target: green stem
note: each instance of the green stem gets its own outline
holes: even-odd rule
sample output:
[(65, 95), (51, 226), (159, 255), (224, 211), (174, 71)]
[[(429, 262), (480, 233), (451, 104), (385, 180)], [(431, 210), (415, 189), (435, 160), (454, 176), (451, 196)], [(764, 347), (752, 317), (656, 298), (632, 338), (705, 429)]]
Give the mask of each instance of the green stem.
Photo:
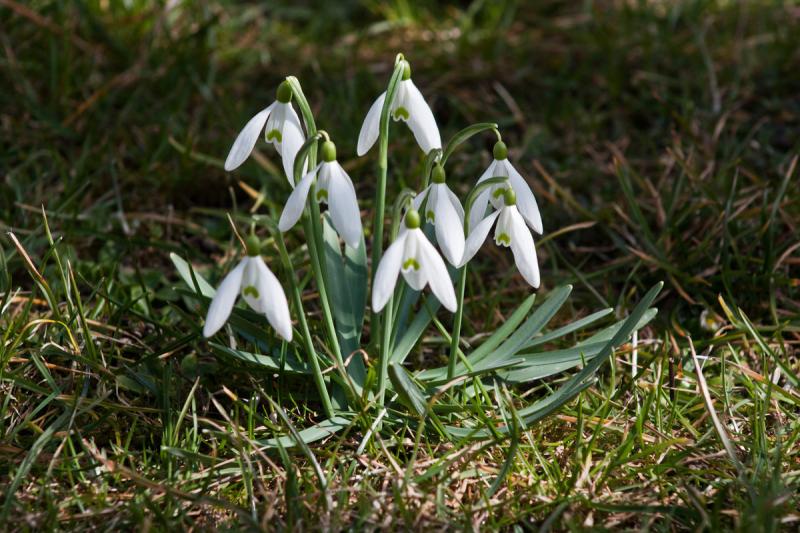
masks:
[(287, 251), (281, 231), (277, 231), (277, 242), (281, 258), (284, 268), (288, 273), (292, 293), (293, 303), (296, 309), (303, 337), (303, 341), (313, 373), (315, 383), (318, 389), (326, 416), (330, 418), (334, 416), (334, 411), (319, 363), (317, 354), (314, 348), (311, 334), (306, 319), (302, 305), (302, 300), (296, 279), (296, 275)]
[[(372, 259), (372, 279), (373, 279), (383, 251), (383, 239), (388, 158), (389, 124), (391, 105), (396, 95), (399, 82), (402, 77), (405, 63), (401, 56), (396, 61), (393, 73), (388, 86), (381, 113), (379, 129), (379, 177), (375, 200), (376, 211), (373, 228)], [(390, 298), (384, 314), (383, 328), (379, 328), (377, 313), (371, 311), (370, 323), (373, 331), (381, 331), (380, 346), (380, 372), (378, 376), (378, 404), (382, 407), (385, 394), (391, 331), (391, 317), (392, 299)]]
[[(466, 262), (459, 270), (459, 279), (457, 287), (457, 310), (455, 314), (451, 338), (450, 351), (447, 376), (448, 380), (454, 378), (457, 363), (464, 306), (464, 298), (467, 268)], [(469, 236), (469, 223), (472, 206), (479, 193), (485, 189), (494, 185), (507, 182), (507, 178), (503, 177), (493, 177), (482, 182), (472, 189), (467, 198), (465, 203), (464, 220), (464, 230), (465, 236)]]
[[(319, 206), (316, 200), (316, 182), (314, 182), (309, 192), (310, 206), (310, 216), (304, 224), (304, 230), (311, 259), (312, 267), (320, 296), (325, 326), (329, 341), (338, 364), (344, 367), (341, 351), (331, 310), (331, 306), (326, 287), (326, 273), (320, 255), (324, 249)], [(304, 121), (309, 140), (321, 137), (328, 139), (327, 133), (323, 131), (318, 133), (312, 112), (298, 80), (292, 76), (285, 78), (289, 84)], [(307, 148), (307, 152), (303, 149), (298, 153), (293, 177), (296, 184), (300, 176), (303, 164), (302, 159), (307, 153), (308, 168), (313, 170), (316, 166), (317, 146), (314, 141)]]
[[(450, 355), (448, 365), (447, 377), (449, 381), (454, 377), (457, 363), (461, 329), (464, 306), (463, 303), (464, 299), (467, 268), (466, 264), (459, 269), (459, 278), (457, 288), (457, 310), (454, 317), (453, 329), (451, 336)], [(465, 227), (469, 225), (468, 220), (465, 220)]]

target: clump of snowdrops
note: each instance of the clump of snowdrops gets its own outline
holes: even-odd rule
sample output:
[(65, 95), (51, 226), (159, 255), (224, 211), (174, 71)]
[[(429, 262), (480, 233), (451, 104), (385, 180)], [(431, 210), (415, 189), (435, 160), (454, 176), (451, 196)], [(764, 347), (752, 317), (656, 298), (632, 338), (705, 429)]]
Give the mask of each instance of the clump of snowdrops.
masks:
[[(294, 437), (309, 441), (324, 437), (366, 414), (370, 432), (403, 417), (420, 418), (449, 439), (478, 438), (513, 432), (545, 416), (592, 384), (595, 372), (603, 361), (656, 313), (650, 306), (661, 286), (654, 287), (627, 318), (594, 333), (569, 350), (541, 351), (544, 345), (597, 322), (613, 312), (607, 308), (549, 332), (542, 331), (570, 294), (571, 286), (556, 287), (534, 311), (540, 276), (534, 239), (544, 231), (539, 207), (527, 180), (516, 170), (496, 123), (473, 124), (458, 132), (444, 146), (433, 112), (413, 80), (409, 62), (399, 53), (387, 88), (368, 109), (357, 142), (358, 157), (377, 153), (377, 175), (371, 233), (371, 261), (367, 260), (365, 233), (353, 180), (342, 167), (334, 140), (318, 127), (298, 80), (290, 76), (278, 86), (275, 101), (252, 117), (237, 136), (224, 164), (230, 172), (246, 161), (261, 138), (275, 148), (290, 186), (279, 220), (256, 214), (244, 236), (237, 232), (244, 256), (223, 278), (216, 291), (179, 256), (172, 259), (196, 296), (208, 304), (202, 332), (218, 355), (313, 379), (326, 420)], [(494, 227), (493, 243), (509, 249), (520, 275), (531, 288), (519, 291), (520, 304), (504, 324), (473, 349), (461, 340), (467, 269)], [(425, 158), (422, 190), (404, 191), (388, 205), (386, 196), (390, 123), (405, 123)], [(496, 136), (492, 162), (481, 176), (457, 178), (475, 183), (462, 202), (448, 185), (447, 160), (468, 138), (481, 134)], [(321, 311), (322, 340), (312, 335), (312, 319), (305, 311), (297, 268), (287, 250), (284, 234), (302, 229)], [(447, 366), (417, 371), (404, 361), (432, 324), (447, 341)], [(519, 406), (508, 392), (508, 385), (529, 383), (580, 365), (584, 367), (549, 394), (526, 406)], [(265, 254), (279, 259), (283, 281), (266, 265)], [(474, 417), (476, 402), (498, 416)], [(369, 323), (369, 342), (361, 344), (366, 319)], [(240, 349), (237, 337), (247, 342), (251, 351)], [(442, 322), (438, 316), (449, 313), (453, 317)], [(460, 409), (468, 401), (474, 408)]]

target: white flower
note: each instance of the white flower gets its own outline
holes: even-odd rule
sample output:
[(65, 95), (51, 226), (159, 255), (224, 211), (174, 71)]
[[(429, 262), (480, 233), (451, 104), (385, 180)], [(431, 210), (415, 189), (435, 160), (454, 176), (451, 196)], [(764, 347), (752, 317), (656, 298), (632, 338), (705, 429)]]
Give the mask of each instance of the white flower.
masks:
[[(433, 113), (419, 90), (410, 78), (410, 66), (406, 63), (403, 78), (398, 84), (394, 100), (390, 107), (390, 115), (397, 121), (402, 120), (408, 125), (421, 149), (427, 154), (434, 148), (441, 148), (441, 137)], [(358, 156), (362, 156), (373, 146), (379, 135), (380, 117), (386, 95), (385, 91), (377, 99), (370, 108), (362, 125), (359, 135), (357, 149)]]
[(359, 245), (362, 233), (362, 227), (359, 208), (353, 183), (348, 175), (336, 160), (335, 144), (327, 140), (322, 146), (322, 155), (323, 161), (303, 177), (289, 197), (279, 220), (279, 230), (285, 232), (292, 228), (297, 222), (301, 216), (312, 184), (317, 178), (316, 201), (328, 204), (333, 226), (348, 246), (355, 248)]
[(492, 213), (477, 224), (471, 231), (466, 241), (462, 265), (467, 263), (477, 252), (486, 238), (493, 224), (497, 221), (494, 238), (497, 245), (511, 247), (516, 265), (524, 279), (534, 288), (538, 288), (540, 284), (540, 277), (535, 247), (532, 235), (516, 205), (514, 190), (505, 190), (504, 195), (504, 204), (499, 210)]
[[(507, 148), (503, 142), (499, 141), (495, 146), (493, 151), (494, 157), (493, 161), (479, 179), (477, 184), (494, 177), (507, 177), (510, 185), (516, 194), (517, 203), (519, 212), (530, 227), (540, 235), (543, 231), (542, 221), (538, 205), (532, 191), (525, 180), (507, 159)], [(494, 209), (500, 209), (503, 205), (503, 193), (508, 187), (502, 183), (488, 188), (479, 194), (473, 204), (470, 214), (470, 227), (474, 228), (479, 221), (484, 218), (488, 204), (491, 202)]]
[(224, 324), (230, 315), (239, 293), (253, 310), (266, 316), (268, 321), (281, 337), (288, 341), (292, 340), (292, 326), (288, 304), (282, 286), (260, 256), (248, 254), (223, 280), (211, 302), (203, 330), (203, 336), (209, 337), (216, 333)]
[(375, 312), (380, 311), (388, 302), (394, 291), (399, 273), (402, 273), (407, 283), (415, 290), (422, 290), (426, 285), (430, 285), (431, 290), (444, 307), (453, 312), (458, 308), (454, 288), (444, 261), (419, 227), (420, 219), (419, 214), (413, 209), (406, 214), (406, 230), (399, 233), (393, 244), (387, 249), (378, 266), (372, 289), (372, 307)]
[(426, 221), (434, 225), (437, 241), (445, 257), (452, 265), (457, 266), (461, 263), (465, 244), (464, 227), (463, 229), (464, 211), (462, 205), (457, 197), (444, 182), (444, 172), (440, 165), (436, 165), (433, 170), (432, 183), (413, 199), (413, 208), (419, 211), (426, 196), (425, 210), (424, 214)]
[(273, 144), (280, 154), (287, 179), (293, 185), (293, 167), (295, 158), (305, 139), (299, 117), (291, 105), (291, 90), (287, 82), (282, 82), (278, 89), (277, 100), (254, 116), (245, 126), (237, 137), (226, 159), (224, 167), (226, 171), (231, 171), (238, 167), (248, 158), (263, 130), (266, 142)]

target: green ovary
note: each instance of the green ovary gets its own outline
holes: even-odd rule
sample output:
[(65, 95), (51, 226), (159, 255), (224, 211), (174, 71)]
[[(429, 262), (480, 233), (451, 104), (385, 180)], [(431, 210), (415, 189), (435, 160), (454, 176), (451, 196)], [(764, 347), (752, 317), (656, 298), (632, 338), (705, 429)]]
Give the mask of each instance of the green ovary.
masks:
[(506, 233), (502, 233), (496, 237), (496, 241), (499, 243), (503, 243), (508, 246), (510, 246), (511, 242), (511, 240), (510, 236)]
[(246, 296), (250, 296), (257, 299), (260, 295), (258, 290), (253, 286), (246, 286), (243, 290), (243, 295)]
[(504, 195), (506, 189), (501, 187), (492, 192), (492, 196), (496, 199), (497, 199)]
[(280, 131), (276, 129), (273, 129), (267, 133), (266, 138), (267, 142), (271, 142), (271, 141), (275, 140), (279, 143), (282, 142), (282, 136)]
[(408, 270), (412, 268), (417, 271), (420, 269), (420, 265), (415, 258), (410, 258), (406, 260), (405, 260), (402, 266), (404, 270)]
[(393, 115), (394, 119), (399, 121), (402, 117), (403, 120), (408, 120), (410, 116), (408, 110), (401, 106), (394, 110)]

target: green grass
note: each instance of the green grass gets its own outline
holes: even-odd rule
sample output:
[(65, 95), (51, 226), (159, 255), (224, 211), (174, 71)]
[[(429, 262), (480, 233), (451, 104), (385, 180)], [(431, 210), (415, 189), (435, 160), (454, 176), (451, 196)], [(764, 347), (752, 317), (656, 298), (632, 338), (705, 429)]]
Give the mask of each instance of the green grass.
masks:
[[(1, 2), (0, 7), (0, 265), (0, 523), (9, 529), (344, 528), (511, 529), (795, 530), (800, 519), (800, 390), (797, 348), (800, 338), (800, 101), (800, 16), (794, 4), (775, 2), (479, 2), (462, 5), (405, 2), (237, 3), (214, 0), (181, 4), (169, 11), (148, 2)], [(387, 424), (359, 449), (370, 426), (362, 421), (304, 449), (261, 450), (260, 442), (322, 420), (313, 383), (219, 355), (199, 336), (203, 310), (185, 292), (168, 254), (176, 252), (216, 284), (237, 253), (225, 213), (278, 215), (289, 189), (272, 150), (229, 175), (220, 166), (240, 126), (269, 101), (283, 76), (298, 76), (321, 127), (329, 132), (368, 212), (376, 181), (375, 156), (354, 157), (362, 117), (389, 77), (395, 52), (411, 60), (415, 81), (431, 103), (445, 139), (472, 122), (497, 121), (514, 160), (535, 189), (546, 231), (538, 243), (544, 297), (563, 284), (575, 286), (549, 330), (608, 306), (616, 311), (599, 325), (623, 318), (653, 284), (664, 280), (657, 317), (603, 367), (598, 383), (556, 413), (507, 437), (467, 443), (420, 430), (418, 420)], [(503, 324), (530, 291), (514, 270), (509, 255), (486, 246), (469, 272), (463, 338), (474, 346)], [(423, 163), (407, 130), (393, 127), (388, 197), (420, 184)], [(448, 161), (448, 181), (463, 198), (490, 160), (491, 136), (473, 138)], [(567, 379), (558, 375), (528, 387), (497, 389), (495, 417), (507, 417)], [(408, 359), (407, 371), (446, 364), (448, 339), (432, 326)], [(324, 338), (314, 286), (300, 270), (315, 337)], [(295, 264), (308, 263), (300, 231), (287, 241)], [(697, 350), (713, 412), (705, 402), (692, 350)], [(582, 332), (547, 345), (563, 349), (586, 337)], [(267, 261), (283, 277), (276, 254)], [(447, 332), (451, 317), (439, 314)]]

